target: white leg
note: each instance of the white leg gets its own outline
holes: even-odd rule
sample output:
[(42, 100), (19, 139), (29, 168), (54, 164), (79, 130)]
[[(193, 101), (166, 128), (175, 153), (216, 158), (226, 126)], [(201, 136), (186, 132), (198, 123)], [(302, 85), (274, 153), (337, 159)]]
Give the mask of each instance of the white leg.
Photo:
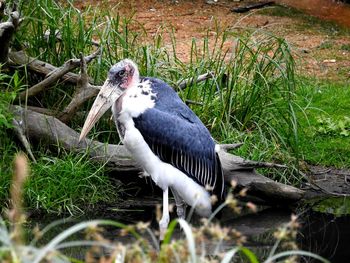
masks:
[(186, 204), (185, 202), (178, 193), (175, 189), (171, 188), (170, 188), (173, 194), (175, 200), (176, 206), (176, 211), (179, 218), (184, 219), (185, 219), (186, 213)]
[(163, 211), (161, 220), (159, 221), (160, 233), (160, 239), (161, 241), (164, 240), (165, 233), (166, 233), (170, 217), (169, 214), (168, 194), (168, 188), (166, 188), (163, 192)]

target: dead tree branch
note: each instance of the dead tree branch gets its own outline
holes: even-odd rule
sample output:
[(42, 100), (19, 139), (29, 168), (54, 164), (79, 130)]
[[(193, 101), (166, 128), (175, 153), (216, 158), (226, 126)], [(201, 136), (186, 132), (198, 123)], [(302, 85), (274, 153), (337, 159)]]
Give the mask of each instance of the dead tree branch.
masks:
[(209, 72), (198, 76), (196, 79), (194, 78), (185, 79), (177, 83), (176, 91), (177, 90), (182, 90), (189, 86), (195, 84), (193, 83), (198, 83), (202, 81), (206, 80), (213, 77), (214, 75), (214, 73), (213, 72)]
[[(76, 68), (80, 66), (80, 59), (70, 59), (62, 66), (53, 71), (50, 72), (44, 80), (33, 86), (27, 90), (20, 93), (19, 96), (20, 99), (23, 100), (27, 97), (30, 97), (35, 95), (42, 91), (46, 88), (50, 86), (55, 82), (57, 82), (62, 76)], [(100, 52), (99, 48), (92, 54), (86, 57), (85, 58), (86, 63), (88, 63), (92, 61)]]
[(266, 2), (251, 3), (245, 4), (231, 9), (232, 12), (240, 13), (244, 13), (249, 11), (253, 9), (257, 9), (262, 8), (268, 6), (274, 5), (276, 3), (273, 1), (264, 1)]
[(239, 148), (240, 147), (244, 144), (242, 143), (239, 143), (235, 144), (222, 144), (220, 145), (220, 149), (227, 152), (227, 151)]
[[(32, 57), (27, 56), (23, 51), (20, 51), (16, 52), (10, 52), (9, 55), (9, 65), (13, 66), (14, 67), (22, 67), (26, 66), (29, 70), (37, 73), (45, 75), (45, 76), (50, 74), (52, 72), (58, 70), (58, 68), (48, 63)], [(68, 82), (72, 84), (77, 84), (77, 83), (79, 79), (79, 75), (74, 73), (69, 72), (62, 76), (62, 79), (64, 82)]]
[(62, 114), (59, 115), (59, 118), (62, 122), (67, 123), (74, 115), (78, 109), (79, 106), (81, 105), (79, 100), (82, 96), (82, 94), (85, 94), (88, 89), (89, 83), (89, 78), (87, 72), (87, 64), (85, 59), (83, 55), (81, 53), (80, 58), (80, 69), (81, 67), (80, 73), (80, 77), (78, 83), (78, 87), (75, 92), (73, 96), (73, 98), (67, 107), (63, 110)]

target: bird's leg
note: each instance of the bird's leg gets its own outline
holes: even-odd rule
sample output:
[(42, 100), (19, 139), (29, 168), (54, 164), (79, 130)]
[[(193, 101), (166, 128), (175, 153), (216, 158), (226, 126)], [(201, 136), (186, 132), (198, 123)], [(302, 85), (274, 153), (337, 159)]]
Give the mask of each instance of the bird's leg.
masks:
[(165, 233), (166, 233), (170, 217), (169, 214), (168, 194), (168, 188), (166, 188), (163, 192), (163, 211), (161, 220), (159, 221), (160, 233), (160, 239), (161, 241), (164, 240)]
[(173, 194), (175, 200), (176, 206), (176, 211), (179, 218), (184, 219), (185, 219), (186, 215), (186, 204), (185, 202), (178, 193), (175, 189), (171, 188), (171, 190)]

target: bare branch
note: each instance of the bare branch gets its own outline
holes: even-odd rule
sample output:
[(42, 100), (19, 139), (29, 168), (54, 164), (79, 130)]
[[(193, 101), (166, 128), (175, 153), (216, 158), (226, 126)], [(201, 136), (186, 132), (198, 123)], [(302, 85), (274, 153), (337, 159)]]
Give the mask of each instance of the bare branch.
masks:
[(191, 100), (187, 99), (186, 98), (185, 102), (188, 106), (190, 104), (194, 105), (198, 105), (203, 106), (203, 103)]
[[(45, 79), (39, 83), (33, 86), (27, 90), (20, 93), (19, 98), (23, 101), (26, 97), (30, 97), (35, 95), (42, 91), (49, 86), (56, 82), (64, 75), (70, 71), (80, 66), (80, 59), (71, 59), (64, 63), (64, 65), (49, 73)], [(88, 63), (92, 61), (100, 52), (98, 48), (94, 53), (90, 55), (85, 58), (86, 63)]]
[(193, 83), (198, 83), (205, 80), (213, 77), (214, 75), (214, 73), (213, 72), (209, 72), (198, 76), (196, 79), (194, 78), (185, 79), (177, 83), (177, 87), (176, 90), (180, 90), (184, 89), (188, 86), (193, 85)]
[[(75, 114), (81, 104), (85, 102), (85, 101), (90, 97), (86, 96), (90, 89), (88, 89), (89, 85), (89, 78), (87, 72), (87, 65), (86, 60), (82, 54), (81, 53), (81, 57), (80, 68), (81, 66), (80, 78), (78, 82), (78, 88), (75, 93), (73, 97), (73, 98), (69, 104), (63, 111), (59, 118), (62, 122), (66, 123), (71, 120), (71, 119)], [(92, 96), (97, 95), (98, 91), (99, 90), (93, 90), (94, 92), (88, 95)]]
[[(25, 66), (31, 71), (41, 74), (45, 75), (49, 75), (52, 71), (56, 71), (58, 68), (48, 63), (26, 55), (23, 51), (20, 51), (16, 52), (10, 52), (9, 55), (9, 65), (15, 67), (19, 66), (21, 67)], [(77, 84), (79, 77), (79, 75), (74, 73), (68, 72), (68, 73), (62, 76), (62, 80), (65, 81), (69, 82), (73, 84)]]
[(220, 145), (220, 149), (227, 152), (227, 151), (239, 148), (240, 147), (244, 144), (242, 143), (238, 143), (234, 144), (222, 144)]
[(43, 114), (50, 116), (55, 116), (56, 114), (57, 113), (53, 110), (45, 108), (32, 106), (27, 105), (26, 108), (32, 111), (33, 111)]

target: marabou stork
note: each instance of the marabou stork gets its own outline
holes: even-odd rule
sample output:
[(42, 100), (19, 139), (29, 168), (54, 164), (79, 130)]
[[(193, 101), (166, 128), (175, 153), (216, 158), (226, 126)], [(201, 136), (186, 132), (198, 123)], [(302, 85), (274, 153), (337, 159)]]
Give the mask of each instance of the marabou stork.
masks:
[(129, 59), (125, 59), (111, 67), (108, 76), (95, 100), (84, 124), (79, 140), (83, 139), (102, 115), (111, 107), (115, 123), (121, 140), (132, 156), (152, 179), (163, 191), (163, 214), (159, 223), (160, 231), (160, 237), (162, 241), (169, 222), (168, 191), (169, 187), (174, 195), (177, 208), (177, 213), (180, 218), (185, 218), (185, 204), (191, 205), (200, 216), (209, 216), (212, 210), (210, 194), (216, 195), (219, 202), (225, 199), (225, 185), (220, 160), (217, 153), (218, 149), (209, 132), (200, 120), (169, 85), (161, 80), (149, 77), (140, 77), (137, 65)]

